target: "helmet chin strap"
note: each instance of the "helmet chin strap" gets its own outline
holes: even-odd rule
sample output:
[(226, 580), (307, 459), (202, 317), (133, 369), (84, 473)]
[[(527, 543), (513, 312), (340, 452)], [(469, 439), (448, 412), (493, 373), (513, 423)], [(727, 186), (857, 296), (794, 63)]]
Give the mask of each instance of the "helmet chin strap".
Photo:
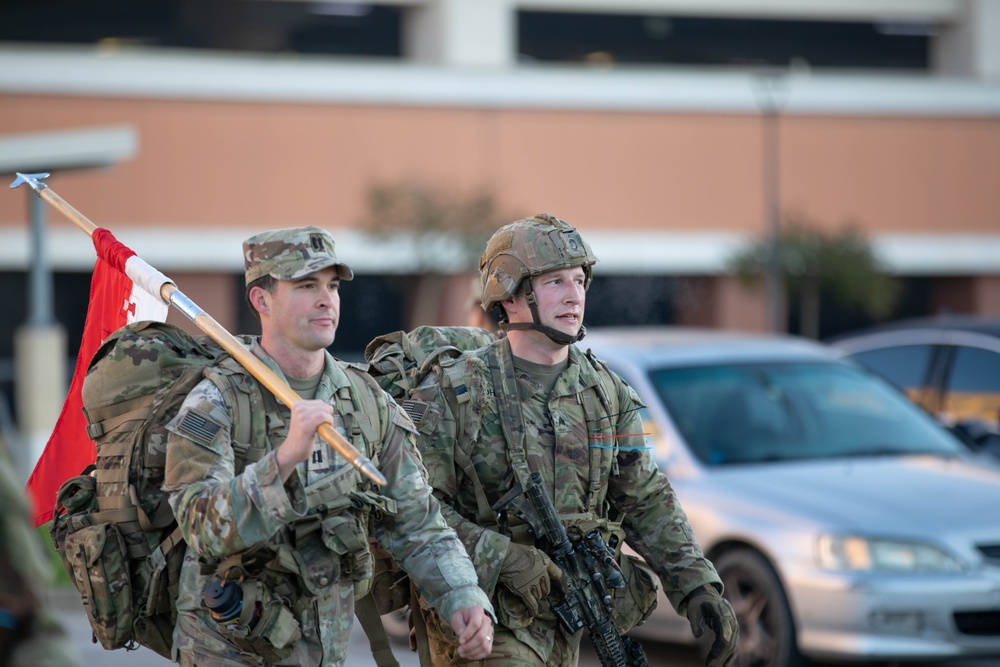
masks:
[(505, 331), (516, 330), (535, 330), (544, 334), (551, 340), (557, 344), (566, 346), (583, 339), (586, 334), (586, 329), (582, 324), (575, 337), (541, 323), (537, 305), (537, 301), (531, 287), (530, 279), (525, 281), (525, 295), (532, 314), (532, 322), (511, 323), (507, 321), (500, 323), (500, 327)]

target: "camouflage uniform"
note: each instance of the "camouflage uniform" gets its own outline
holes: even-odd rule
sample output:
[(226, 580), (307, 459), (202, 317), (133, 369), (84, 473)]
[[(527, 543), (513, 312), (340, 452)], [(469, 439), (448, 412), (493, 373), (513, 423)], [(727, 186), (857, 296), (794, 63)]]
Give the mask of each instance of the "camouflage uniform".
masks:
[[(622, 516), (626, 540), (655, 570), (671, 603), (679, 609), (684, 596), (702, 585), (721, 582), (711, 563), (702, 555), (682, 509), (667, 479), (659, 472), (646, 447), (637, 407), (641, 405), (632, 390), (614, 375), (621, 419), (616, 423), (617, 438), (601, 439), (602, 432), (586, 419), (581, 396), (601, 382), (593, 362), (575, 346), (570, 347), (569, 366), (559, 375), (551, 395), (542, 395), (539, 384), (524, 373), (515, 377), (525, 423), (526, 456), (531, 471), (540, 472), (554, 496), (552, 501), (567, 525), (608, 518), (609, 513)], [(420, 443), (430, 482), (442, 504), (442, 512), (464, 543), (475, 565), (480, 585), (499, 606), (495, 645), (499, 650), (506, 632), (533, 650), (544, 665), (574, 665), (581, 635), (572, 636), (564, 660), (553, 659), (553, 643), (563, 642), (554, 617), (546, 613), (523, 628), (505, 628), (504, 610), (508, 605), (497, 598), (500, 567), (511, 538), (493, 527), (485, 528), (477, 522), (477, 501), (468, 475), (455, 461), (454, 449), (459, 446), (469, 454), (489, 502), (495, 502), (516, 483), (490, 377), (489, 350), (495, 346), (501, 357), (511, 354), (508, 340), (502, 339), (460, 359), (470, 399), (466, 404), (461, 433), (451, 406), (457, 403), (437, 375), (432, 375), (415, 393), (412, 399), (429, 402), (440, 417), (432, 434)], [(522, 532), (517, 541), (531, 545), (533, 541)], [(434, 649), (439, 653), (453, 650), (439, 643)], [(588, 504), (599, 508), (598, 516), (590, 516)], [(595, 499), (587, 502), (596, 479)]]
[[(201, 567), (199, 560), (213, 562), (249, 550), (263, 554), (261, 572), (252, 574), (285, 599), (303, 632), (292, 655), (272, 662), (291, 665), (343, 665), (353, 617), (355, 583), (371, 575), (371, 561), (364, 532), (369, 509), (377, 538), (412, 577), (445, 618), (464, 607), (480, 606), (492, 612), (461, 546), (440, 515), (413, 441), (414, 429), (407, 415), (358, 368), (325, 355), (325, 367), (314, 398), (334, 405), (336, 427), (365, 456), (373, 461), (389, 482), (379, 490), (317, 436), (310, 460), (300, 463), (284, 485), (281, 481), (274, 448), (286, 438), (290, 412), (263, 390), (270, 453), (237, 473), (231, 443), (232, 417), (217, 387), (206, 379), (191, 392), (170, 427), (164, 489), (170, 492), (170, 502), (188, 546), (181, 577), (175, 645), (182, 664), (201, 665), (264, 664), (264, 658), (241, 652), (227, 640), (202, 603), (203, 594), (214, 577), (214, 569)], [(304, 243), (283, 242), (297, 252), (299, 272), (311, 273), (318, 269), (310, 262), (318, 243), (330, 238), (322, 230), (308, 227)], [(276, 364), (256, 342), (252, 351), (283, 378)], [(355, 405), (376, 405), (376, 410), (361, 413)], [(353, 414), (354, 426), (345, 428), (344, 416)], [(352, 275), (340, 264), (342, 279)]]
[(0, 439), (0, 550), (0, 665), (12, 667), (73, 667), (80, 664), (74, 650), (54, 616), (45, 608), (39, 596), (46, 578), (45, 567), (50, 563), (31, 527), (23, 490), (10, 463), (5, 445)]
[[(509, 339), (504, 338), (464, 355), (452, 366), (428, 377), (410, 396), (425, 416), (419, 423), (421, 452), (436, 496), (441, 500), (443, 514), (467, 548), (477, 572), (480, 586), (491, 596), (498, 614), (493, 653), (485, 665), (576, 665), (581, 632), (568, 637), (543, 600), (536, 618), (525, 617), (524, 605), (498, 581), (509, 542), (533, 545), (534, 540), (512, 516), (506, 529), (484, 512), (472, 477), (477, 477), (490, 506), (518, 482), (518, 456), (505, 436), (493, 375), (507, 373), (506, 387), (515, 387), (523, 416), (523, 456), (531, 472), (539, 472), (553, 495), (553, 504), (571, 535), (598, 527), (606, 537), (617, 532), (655, 570), (672, 605), (683, 614), (686, 595), (710, 583), (722, 587), (718, 574), (699, 548), (673, 489), (650, 456), (637, 409), (643, 406), (632, 389), (600, 363), (570, 344), (567, 366), (558, 376), (550, 394), (527, 373), (515, 372)], [(461, 664), (438, 615), (424, 609), (434, 665)], [(543, 253), (546, 245), (534, 238), (528, 252)], [(581, 240), (578, 265), (592, 257)], [(483, 272), (484, 291), (499, 278)], [(507, 288), (512, 293), (520, 279), (515, 276)], [(557, 267), (560, 260), (540, 257), (536, 263), (551, 261)], [(464, 378), (464, 385), (455, 387), (455, 377)], [(470, 476), (467, 460), (471, 460), (474, 471)], [(643, 576), (637, 569), (626, 576)]]

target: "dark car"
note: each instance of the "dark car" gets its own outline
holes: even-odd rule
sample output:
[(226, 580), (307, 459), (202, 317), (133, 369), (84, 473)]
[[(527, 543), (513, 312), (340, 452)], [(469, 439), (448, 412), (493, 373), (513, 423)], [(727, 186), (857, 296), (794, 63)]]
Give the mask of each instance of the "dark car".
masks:
[(973, 449), (1000, 455), (1000, 323), (1000, 319), (958, 315), (903, 320), (841, 336), (829, 341), (844, 357), (862, 365), (889, 381)]

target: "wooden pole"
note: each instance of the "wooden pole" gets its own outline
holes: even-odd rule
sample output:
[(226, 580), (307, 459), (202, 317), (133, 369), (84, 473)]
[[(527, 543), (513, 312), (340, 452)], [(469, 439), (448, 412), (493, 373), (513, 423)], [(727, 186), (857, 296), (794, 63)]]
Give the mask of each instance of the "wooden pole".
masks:
[[(289, 406), (302, 399), (293, 389), (213, 318), (182, 293), (175, 284), (164, 276), (158, 293), (163, 302), (175, 307), (232, 356), (283, 403)], [(23, 183), (28, 184), (37, 195), (55, 208), (90, 236), (97, 230), (97, 226), (40, 180), (49, 174), (18, 174), (11, 187), (16, 187)], [(387, 482), (381, 472), (346, 439), (329, 424), (325, 423), (318, 428), (318, 434), (327, 442), (347, 461), (377, 484), (383, 485)], [(154, 272), (141, 258), (135, 257)]]

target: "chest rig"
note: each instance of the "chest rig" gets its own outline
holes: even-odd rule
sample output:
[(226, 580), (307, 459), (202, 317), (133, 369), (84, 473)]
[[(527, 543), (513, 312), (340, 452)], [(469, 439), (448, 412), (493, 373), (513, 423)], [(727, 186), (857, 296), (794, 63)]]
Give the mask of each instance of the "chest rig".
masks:
[[(293, 607), (304, 604), (306, 599), (317, 595), (339, 581), (348, 580), (355, 582), (355, 598), (367, 595), (373, 572), (373, 558), (369, 549), (368, 528), (370, 519), (396, 513), (395, 501), (379, 493), (378, 488), (350, 464), (334, 455), (329, 472), (307, 483), (299, 467), (296, 472), (299, 482), (286, 487), (293, 500), (304, 499), (308, 508), (306, 516), (287, 524), (267, 542), (225, 559), (218, 567), (220, 575), (236, 568), (247, 576), (260, 578), (279, 596), (295, 601)], [(345, 436), (356, 449), (377, 465), (382, 441), (377, 425), (385, 422), (387, 416), (376, 401), (377, 385), (363, 372), (345, 363), (346, 385), (334, 389), (331, 396), (317, 397), (333, 403), (337, 415), (343, 418)], [(290, 413), (270, 392), (262, 391), (263, 409), (254, 412), (255, 427), (264, 429), (268, 452), (276, 447), (286, 438)], [(234, 433), (242, 430), (234, 424)]]
[[(618, 474), (617, 445), (619, 398), (609, 371), (601, 362), (587, 354), (578, 361), (584, 364), (590, 363), (596, 372), (598, 381), (575, 395), (583, 410), (588, 439), (578, 445), (588, 448), (587, 486), (584, 510), (580, 512), (559, 512), (560, 520), (566, 528), (585, 534), (597, 528), (609, 544), (621, 544), (624, 535), (620, 521), (612, 517), (603, 489), (609, 476)], [(515, 481), (526, 487), (532, 471), (527, 459), (524, 422), (511, 350), (507, 340), (501, 340), (485, 348), (486, 364)], [(533, 540), (526, 525), (514, 516), (496, 515), (475, 470), (470, 454), (462, 445), (475, 440), (468, 413), (470, 394), (460, 374), (448, 368), (442, 368), (443, 382), (452, 386), (452, 392), (446, 392), (457, 421), (457, 428), (462, 435), (455, 449), (455, 462), (471, 479), (476, 499), (478, 524), (507, 534), (516, 542), (530, 545)]]

